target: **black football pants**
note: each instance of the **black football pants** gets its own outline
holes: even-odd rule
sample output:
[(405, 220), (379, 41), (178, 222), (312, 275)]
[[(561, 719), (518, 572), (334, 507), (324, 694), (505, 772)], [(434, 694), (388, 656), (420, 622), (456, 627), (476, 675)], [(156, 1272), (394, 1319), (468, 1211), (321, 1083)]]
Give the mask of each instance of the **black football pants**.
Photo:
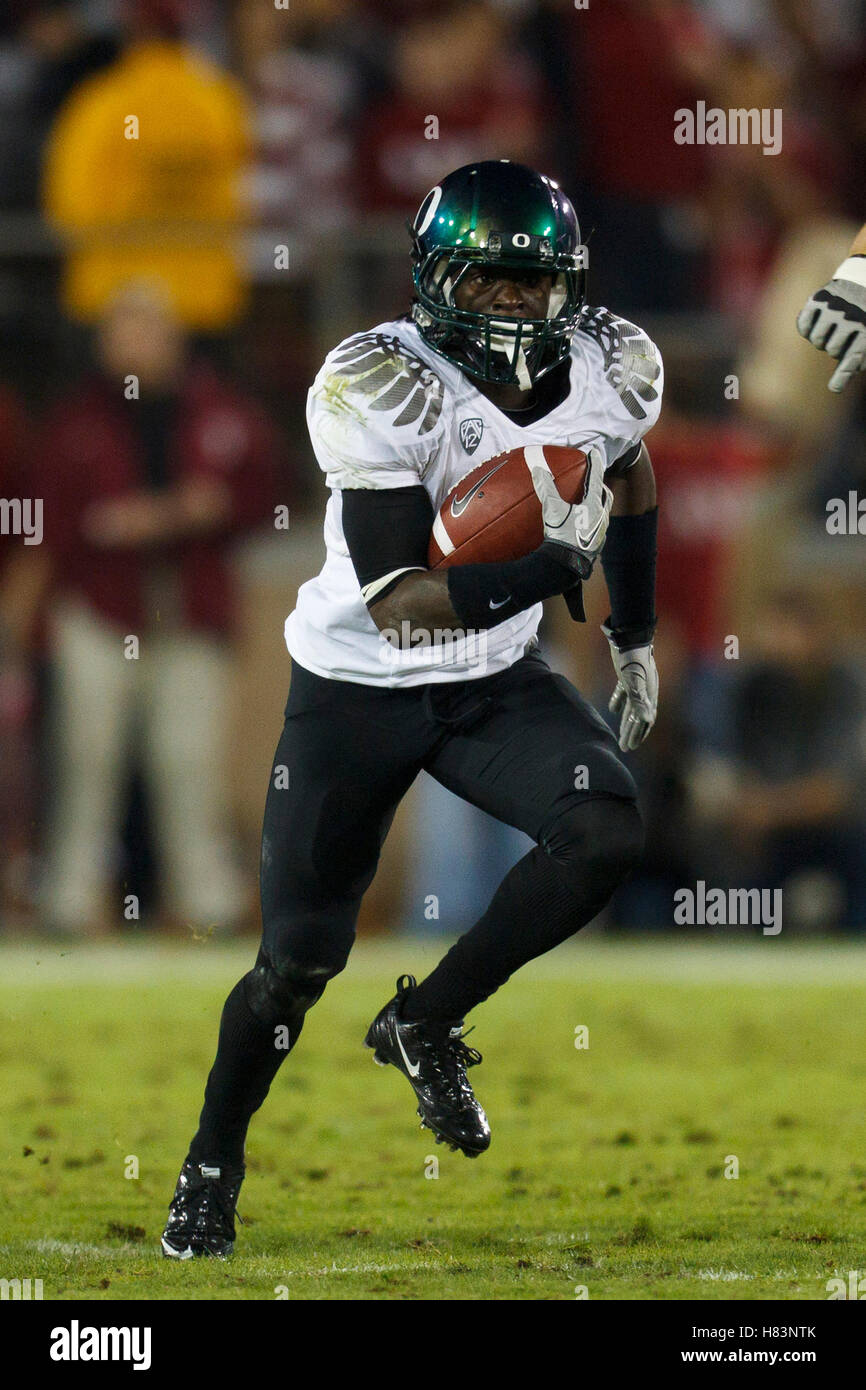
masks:
[[(396, 690), (323, 679), (294, 664), (283, 732), (276, 752), (264, 817), (261, 878), (264, 950), (277, 973), (330, 978), (344, 968), (351, 948), (361, 899), (375, 874), (380, 850), (400, 801), (422, 768), (458, 796), (529, 835), (553, 868), (577, 836), (588, 860), (608, 858), (603, 836), (583, 835), (577, 825), (593, 825), (592, 803), (600, 798), (635, 799), (635, 788), (613, 737), (598, 714), (564, 677), (554, 674), (536, 651), (500, 674), (474, 680)], [(577, 928), (566, 910), (557, 925), (532, 918), (513, 924), (520, 937), (520, 964), (549, 948)], [(637, 851), (613, 836), (613, 858), (629, 858), (616, 879), (633, 866)], [(616, 886), (612, 881), (594, 908), (598, 911)]]

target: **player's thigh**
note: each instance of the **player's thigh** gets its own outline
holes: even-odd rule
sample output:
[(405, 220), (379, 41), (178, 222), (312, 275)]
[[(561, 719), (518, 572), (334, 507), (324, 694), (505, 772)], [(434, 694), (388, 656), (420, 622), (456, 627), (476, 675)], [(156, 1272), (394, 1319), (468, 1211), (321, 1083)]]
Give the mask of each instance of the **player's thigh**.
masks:
[(582, 802), (601, 796), (637, 800), (634, 780), (623, 762), (615, 738), (597, 711), (566, 678), (554, 673), (539, 659), (516, 664), (491, 696), (486, 715), (467, 730), (455, 734), (424, 766), (443, 785), (497, 818), (520, 829), (542, 842), (560, 817)]
[(375, 873), (381, 847), (397, 806), (419, 769), (419, 757), (412, 747), (411, 728), (401, 731), (399, 707), (388, 719), (378, 691), (316, 677), (296, 666), (285, 721), (272, 766), (263, 826), (261, 873), (262, 905), (266, 930), (300, 931), (304, 922), (313, 926), (339, 920), (341, 932), (353, 925), (360, 899)]

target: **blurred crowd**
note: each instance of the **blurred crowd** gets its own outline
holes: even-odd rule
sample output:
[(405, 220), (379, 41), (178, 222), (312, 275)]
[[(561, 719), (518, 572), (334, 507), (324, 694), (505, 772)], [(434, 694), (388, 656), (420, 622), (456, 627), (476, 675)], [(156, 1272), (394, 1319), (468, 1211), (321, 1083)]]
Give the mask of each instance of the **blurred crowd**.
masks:
[[(242, 616), (237, 543), (273, 545), (276, 514), (290, 509), (294, 527), (318, 526), (325, 499), (303, 428), (304, 397), (324, 352), (344, 335), (404, 311), (408, 300), (407, 217), (443, 173), (475, 158), (511, 157), (551, 173), (574, 199), (590, 249), (590, 299), (642, 324), (660, 343), (669, 373), (665, 410), (649, 444), (660, 487), (660, 723), (634, 761), (650, 828), (645, 864), (611, 907), (611, 926), (670, 927), (673, 891), (700, 878), (718, 885), (784, 887), (791, 930), (866, 930), (866, 619), (863, 535), (828, 535), (826, 502), (866, 488), (866, 376), (836, 399), (825, 390), (830, 364), (796, 335), (796, 312), (841, 260), (866, 210), (866, 0), (364, 0), (7, 0), (0, 12), (0, 499), (43, 499), (44, 533), (33, 545), (6, 523), (0, 536), (0, 917), (80, 935), (150, 918), (196, 930), (240, 928), (255, 917), (254, 850), (238, 851), (228, 752)], [(382, 920), (425, 927), (417, 909), (441, 874), (456, 906), (437, 925), (457, 931), (520, 846), (476, 817), (468, 828), (422, 787)], [(699, 104), (782, 112), (782, 146), (677, 144), (673, 112)], [(544, 634), (555, 659), (603, 708), (610, 683), (599, 595), (585, 631), (554, 612)], [(285, 546), (284, 612), (301, 579)]]

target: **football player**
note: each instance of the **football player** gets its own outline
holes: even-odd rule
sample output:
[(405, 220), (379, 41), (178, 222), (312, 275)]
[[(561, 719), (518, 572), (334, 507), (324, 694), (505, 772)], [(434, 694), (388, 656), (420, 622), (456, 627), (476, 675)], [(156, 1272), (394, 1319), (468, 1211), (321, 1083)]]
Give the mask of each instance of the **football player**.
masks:
[(811, 296), (798, 316), (797, 327), (802, 336), (839, 362), (828, 383), (830, 391), (840, 392), (855, 373), (866, 369), (866, 224), (855, 238), (848, 256), (825, 285)]
[[(642, 830), (633, 778), (619, 755), (640, 745), (655, 721), (658, 683), (653, 651), (657, 507), (653, 471), (643, 437), (659, 414), (663, 372), (657, 349), (639, 327), (584, 302), (586, 255), (574, 209), (555, 182), (519, 164), (489, 160), (454, 171), (426, 195), (411, 227), (414, 295), (410, 314), (349, 338), (329, 354), (308, 395), (311, 444), (330, 491), (324, 526), (327, 555), (321, 574), (302, 586), (285, 630), (293, 674), (265, 809), (261, 858), (263, 937), (257, 960), (227, 998), (199, 1124), (180, 1174), (162, 1241), (165, 1255), (182, 1259), (231, 1251), (248, 1124), (303, 1027), (304, 1016), (348, 961), (358, 911), (396, 807), (422, 768), (458, 795), (532, 837), (536, 845), (506, 876), (488, 907), (420, 984), (408, 973), (370, 1026), (365, 1039), (377, 1062), (396, 1066), (410, 1085), (423, 1127), (470, 1157), (490, 1144), (489, 1123), (466, 1074), (482, 1057), (464, 1041), (464, 1018), (527, 962), (558, 945), (598, 914), (641, 855)], [(583, 497), (573, 504), (561, 497), (543, 459), (530, 470), (542, 510), (544, 541), (534, 552), (512, 562), (426, 568), (432, 524), (444, 497), (478, 462), (524, 444), (580, 447), (589, 459)], [(580, 590), (601, 554), (611, 613), (604, 626), (617, 679), (610, 707), (620, 715), (618, 741), (583, 696), (544, 662), (536, 636), (544, 599), (565, 594), (574, 617), (582, 616)]]

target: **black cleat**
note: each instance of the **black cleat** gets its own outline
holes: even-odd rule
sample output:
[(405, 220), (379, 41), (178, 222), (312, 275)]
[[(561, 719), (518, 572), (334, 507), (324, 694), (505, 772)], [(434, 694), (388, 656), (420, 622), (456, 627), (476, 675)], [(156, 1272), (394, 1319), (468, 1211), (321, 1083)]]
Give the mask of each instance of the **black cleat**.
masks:
[(195, 1163), (188, 1158), (183, 1164), (169, 1211), (167, 1223), (161, 1239), (162, 1252), (166, 1257), (183, 1260), (199, 1257), (225, 1258), (232, 1252), (235, 1239), (235, 1206), (246, 1169), (222, 1169), (218, 1166)]
[(417, 984), (413, 976), (401, 976), (397, 982), (397, 993), (375, 1018), (366, 1035), (365, 1046), (374, 1050), (374, 1060), (380, 1065), (392, 1064), (406, 1076), (415, 1091), (422, 1128), (430, 1128), (439, 1143), (444, 1142), (471, 1158), (487, 1150), (490, 1142), (490, 1129), (485, 1113), (475, 1097), (466, 1075), (466, 1069), (481, 1062), (481, 1054), (465, 1044), (462, 1033), (463, 1021), (444, 1023), (429, 1021), (404, 1022), (399, 1018), (404, 995)]

